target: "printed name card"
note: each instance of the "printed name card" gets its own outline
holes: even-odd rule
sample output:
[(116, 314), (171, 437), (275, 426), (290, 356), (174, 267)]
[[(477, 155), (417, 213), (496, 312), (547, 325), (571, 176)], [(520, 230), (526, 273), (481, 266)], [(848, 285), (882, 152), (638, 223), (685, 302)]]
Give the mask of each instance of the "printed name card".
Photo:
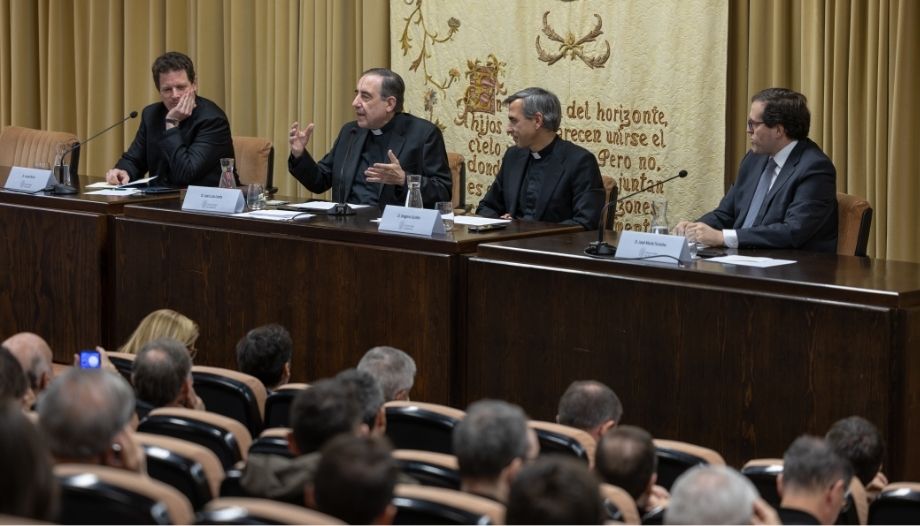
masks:
[(182, 210), (216, 213), (239, 213), (243, 211), (246, 202), (240, 189), (239, 189), (193, 186), (189, 186), (186, 193), (182, 206)]
[(10, 171), (5, 186), (6, 189), (26, 192), (38, 192), (57, 183), (51, 170), (20, 167), (13, 166)]
[(676, 264), (680, 262), (686, 263), (692, 261), (685, 236), (665, 235), (631, 231), (624, 231), (620, 234), (615, 259), (639, 259), (651, 261)]
[(388, 205), (384, 210), (379, 226), (379, 230), (426, 236), (446, 233), (440, 213), (436, 210), (432, 209), (412, 208)]

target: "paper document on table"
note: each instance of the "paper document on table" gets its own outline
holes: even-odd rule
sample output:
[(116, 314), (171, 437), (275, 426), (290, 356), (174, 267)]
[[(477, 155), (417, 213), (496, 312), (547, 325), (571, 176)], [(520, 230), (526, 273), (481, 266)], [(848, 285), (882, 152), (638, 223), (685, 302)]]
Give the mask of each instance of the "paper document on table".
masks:
[[(322, 211), (327, 211), (335, 207), (337, 203), (325, 201), (310, 201), (312, 202), (299, 203), (287, 205), (290, 207), (307, 210)], [(348, 203), (349, 208), (356, 210), (369, 207), (371, 205), (353, 204)]]
[(742, 266), (749, 266), (753, 267), (764, 268), (783, 265), (796, 263), (796, 260), (788, 260), (763, 257), (754, 257), (738, 255), (729, 255), (707, 259), (709, 261)]
[(301, 212), (280, 210), (255, 210), (257, 211), (252, 211), (234, 214), (235, 217), (245, 217), (278, 221), (287, 221), (295, 219), (306, 219), (314, 216), (314, 215)]
[(136, 188), (119, 188), (114, 187), (85, 193), (88, 195), (119, 196), (128, 196), (139, 193), (142, 191)]
[(497, 219), (474, 216), (458, 215), (454, 215), (454, 223), (457, 225), (472, 225), (479, 226), (495, 224), (509, 223), (512, 221), (508, 219)]
[(141, 179), (120, 185), (116, 185), (103, 182), (99, 182), (87, 185), (86, 184), (86, 188), (96, 188), (109, 189), (129, 187), (142, 185), (148, 183), (153, 180), (157, 179), (158, 175), (145, 178)]

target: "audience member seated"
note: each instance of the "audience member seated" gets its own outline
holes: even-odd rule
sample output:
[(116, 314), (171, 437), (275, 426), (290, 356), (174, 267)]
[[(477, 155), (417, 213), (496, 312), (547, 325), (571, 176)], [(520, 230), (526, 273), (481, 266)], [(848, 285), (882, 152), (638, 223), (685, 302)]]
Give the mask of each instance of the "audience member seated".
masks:
[(244, 337), (240, 339), (236, 347), (236, 357), (239, 371), (258, 378), (263, 384), (269, 393), (290, 380), (293, 350), (293, 343), (289, 332), (279, 324), (270, 324), (250, 330)]
[(386, 437), (341, 435), (331, 440), (322, 450), (313, 486), (308, 491), (308, 500), (312, 500), (313, 507), (319, 511), (338, 518), (350, 524), (391, 524), (396, 513), (396, 509), (392, 502), (399, 471), (392, 455), (392, 449)]
[(657, 464), (656, 449), (651, 435), (643, 429), (633, 426), (620, 425), (607, 431), (598, 444), (595, 459), (595, 471), (603, 482), (617, 486), (629, 493), (636, 503), (639, 512), (645, 522), (663, 513), (668, 501), (668, 494), (665, 489), (655, 485)]
[(364, 355), (357, 366), (358, 370), (370, 373), (380, 384), (386, 402), (397, 400), (409, 401), (409, 394), (414, 384), (416, 369), (415, 361), (406, 353), (396, 348), (384, 346), (379, 346), (371, 349)]
[(153, 340), (161, 338), (170, 338), (178, 341), (186, 347), (193, 359), (197, 352), (195, 344), (199, 336), (199, 329), (196, 323), (178, 312), (168, 309), (161, 309), (148, 314), (139, 324), (126, 343), (117, 350), (121, 352), (135, 354), (147, 343)]
[(584, 463), (572, 458), (561, 456), (550, 456), (539, 459), (523, 468), (515, 479), (511, 486), (507, 505), (506, 524), (602, 524), (604, 521), (598, 480), (591, 474)]
[(528, 457), (530, 446), (528, 438), (527, 417), (519, 407), (502, 401), (494, 400), (481, 400), (470, 405), (464, 418), (458, 423), (453, 432), (453, 450), (458, 462), (462, 491), (502, 502), (507, 500), (510, 485)]
[(376, 379), (369, 373), (355, 369), (348, 369), (338, 374), (335, 378), (352, 391), (352, 395), (361, 406), (363, 432), (378, 436), (386, 436), (386, 417), (383, 392)]
[(779, 524), (779, 520), (774, 510), (760, 498), (754, 485), (745, 477), (730, 467), (718, 465), (702, 465), (689, 469), (677, 479), (671, 489), (671, 497), (665, 513), (665, 524), (691, 525), (696, 524)]
[(34, 403), (35, 399), (34, 393), (29, 385), (28, 379), (19, 362), (6, 347), (0, 346), (0, 401), (4, 402), (11, 400), (16, 402), (25, 411), (29, 410)]
[(288, 437), (289, 445), (294, 457), (288, 458), (277, 455), (254, 454), (249, 457), (240, 481), (241, 488), (250, 496), (267, 498), (304, 505), (305, 486), (313, 480), (320, 458), (320, 449), (331, 439), (342, 434), (359, 434), (361, 430), (361, 409), (350, 388), (340, 381), (331, 378), (319, 381), (297, 395), (291, 409), (291, 432)]
[(778, 513), (783, 524), (834, 524), (846, 501), (846, 495), (852, 473), (852, 469), (848, 462), (835, 453), (826, 441), (817, 437), (803, 436), (796, 439), (785, 452), (783, 470), (777, 481), (777, 489), (782, 499)]
[(850, 416), (834, 423), (825, 436), (828, 445), (840, 456), (849, 461), (853, 469), (854, 476), (858, 478), (865, 488), (868, 500), (870, 504), (888, 483), (888, 479), (881, 470), (885, 447), (881, 434), (875, 425), (860, 416)]
[(584, 430), (589, 433), (597, 442), (606, 431), (619, 423), (623, 412), (622, 404), (616, 394), (608, 386), (596, 381), (574, 381), (567, 389), (560, 399), (557, 415), (557, 423)]
[(73, 368), (57, 378), (50, 384), (38, 405), (40, 427), (45, 436), (51, 453), (57, 463), (73, 463), (96, 464), (145, 473), (144, 454), (133, 436), (135, 397), (130, 385), (119, 374), (99, 369), (85, 369)]
[(40, 521), (50, 521), (56, 516), (57, 498), (51, 460), (44, 440), (34, 425), (23, 413), (18, 403), (8, 400), (0, 400), (0, 463), (3, 467), (3, 473), (0, 477), (0, 515), (20, 519), (7, 522), (26, 522), (22, 518)]
[(191, 409), (204, 409), (204, 405), (195, 392), (191, 372), (191, 359), (185, 346), (178, 341), (168, 338), (161, 338), (146, 343), (137, 354), (132, 374), (132, 379), (137, 399), (137, 410), (139, 418), (144, 418), (153, 409), (161, 407), (179, 407)]
[(35, 333), (23, 332), (9, 337), (1, 345), (7, 348), (18, 361), (27, 376), (32, 391), (36, 397), (44, 390), (54, 377), (52, 352), (46, 341)]

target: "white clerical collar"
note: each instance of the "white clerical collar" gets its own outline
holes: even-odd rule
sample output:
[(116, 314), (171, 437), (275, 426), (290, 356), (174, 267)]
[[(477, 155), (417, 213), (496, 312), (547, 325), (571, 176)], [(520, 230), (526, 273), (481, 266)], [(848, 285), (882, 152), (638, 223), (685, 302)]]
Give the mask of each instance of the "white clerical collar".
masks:
[(532, 151), (530, 152), (533, 158), (538, 160), (541, 159), (541, 156), (539, 152), (536, 152)]
[(379, 136), (383, 134), (383, 131), (380, 129), (371, 129), (370, 132), (376, 136)]

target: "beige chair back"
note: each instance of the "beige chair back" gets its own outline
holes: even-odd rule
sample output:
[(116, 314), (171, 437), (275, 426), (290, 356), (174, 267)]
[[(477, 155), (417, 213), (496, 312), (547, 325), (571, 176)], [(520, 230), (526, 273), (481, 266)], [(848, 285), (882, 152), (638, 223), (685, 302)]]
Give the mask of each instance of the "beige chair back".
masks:
[[(320, 512), (295, 505), (267, 499), (232, 497), (216, 499), (205, 506), (205, 512), (226, 514), (228, 518), (233, 517), (241, 519), (247, 517), (258, 520), (256, 523), (291, 524), (320, 525), (335, 525), (344, 523), (338, 519)], [(226, 522), (230, 524), (244, 524), (247, 522)]]
[(602, 497), (614, 505), (620, 512), (623, 524), (641, 524), (641, 517), (634, 499), (624, 490), (617, 486), (605, 483), (600, 484), (600, 492)]
[[(538, 432), (543, 431), (563, 436), (574, 442), (576, 442), (584, 449), (589, 467), (593, 469), (596, 449), (596, 441), (590, 434), (580, 429), (556, 423), (543, 421), (532, 420), (528, 422), (529, 427)], [(541, 440), (541, 454), (543, 454), (543, 443)]]
[(244, 461), (247, 457), (249, 448), (252, 442), (251, 435), (245, 426), (240, 422), (234, 419), (206, 411), (183, 408), (165, 407), (152, 410), (147, 418), (155, 416), (172, 417), (182, 420), (191, 421), (198, 421), (210, 426), (224, 430), (232, 435), (238, 446), (240, 458)]
[[(71, 145), (78, 142), (76, 135), (66, 132), (47, 131), (21, 127), (12, 126), (4, 129), (0, 133), (0, 166), (13, 166), (32, 167), (37, 163), (46, 163), (50, 166), (55, 161), (56, 149), (60, 143)], [(78, 158), (72, 153), (71, 172), (76, 173)]]
[(268, 188), (273, 185), (273, 175), (274, 149), (271, 141), (260, 137), (232, 136), (235, 159), (235, 165), (241, 184), (259, 183)]
[(837, 194), (838, 212), (838, 232), (837, 253), (841, 255), (851, 255), (862, 256), (866, 255), (869, 234), (873, 211), (869, 202), (863, 198), (839, 192)]
[(208, 482), (212, 497), (220, 495), (220, 486), (225, 476), (225, 472), (218, 458), (212, 451), (201, 445), (169, 436), (138, 432), (134, 435), (139, 443), (145, 446), (152, 446), (161, 448), (180, 456), (191, 460), (199, 464)]
[(265, 387), (258, 378), (235, 370), (217, 367), (195, 365), (192, 368), (192, 374), (199, 373), (204, 373), (224, 377), (243, 384), (250, 389), (254, 396), (260, 413), (260, 418), (264, 418), (264, 410), (267, 393)]
[(487, 517), (492, 524), (500, 524), (504, 522), (505, 506), (490, 499), (454, 490), (439, 487), (398, 484), (395, 490), (395, 497), (420, 500), (464, 510), (475, 514)]

